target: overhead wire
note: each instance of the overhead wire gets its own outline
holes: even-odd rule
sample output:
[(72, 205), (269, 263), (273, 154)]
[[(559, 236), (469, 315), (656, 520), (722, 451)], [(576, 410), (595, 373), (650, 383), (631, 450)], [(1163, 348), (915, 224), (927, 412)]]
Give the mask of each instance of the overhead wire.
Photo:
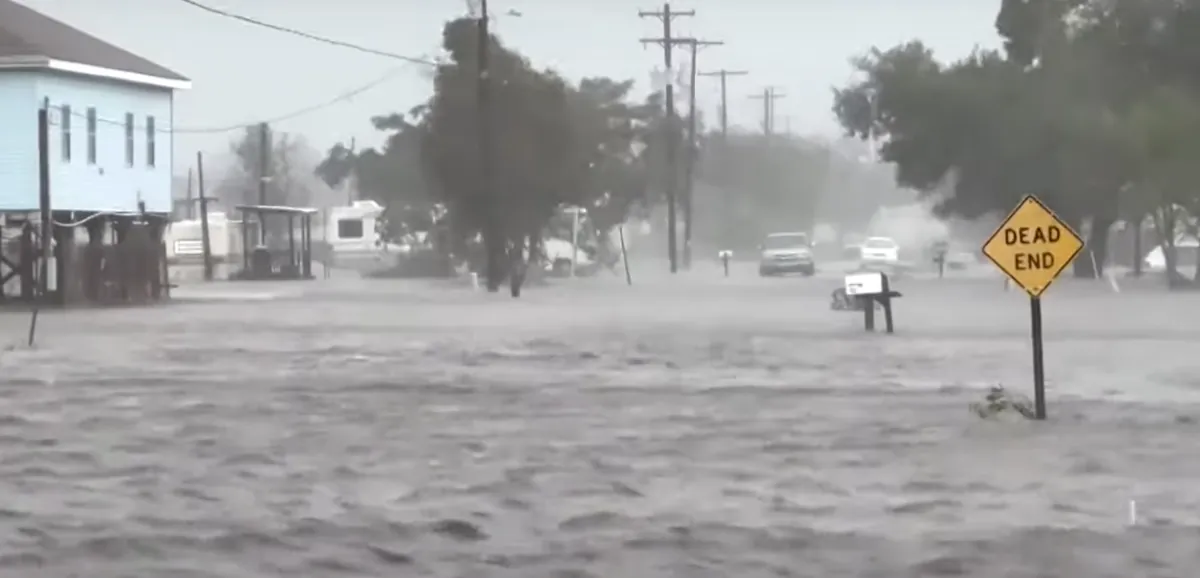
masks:
[[(172, 134), (218, 134), (244, 130), (265, 123), (272, 124), (294, 119), (350, 100), (387, 82), (405, 70), (401, 67), (390, 70), (384, 75), (323, 102), (305, 107), (277, 116), (257, 121), (223, 126), (193, 128), (155, 127), (155, 133)], [(69, 111), (71, 117), (88, 120), (88, 111), (75, 108), (69, 103), (50, 103), (49, 108), (59, 113), (60, 118), (64, 111)], [(127, 123), (124, 119), (105, 118), (98, 115), (94, 118), (97, 123), (125, 127)], [(144, 132), (148, 124), (135, 122), (132, 128), (139, 132)], [(60, 122), (52, 119), (52, 124), (58, 126)]]
[(284, 26), (274, 24), (250, 17), (230, 12), (210, 6), (194, 0), (178, 0), (184, 3), (196, 8), (213, 14), (281, 32), (294, 35), (318, 42), (380, 56), (401, 60), (410, 63), (434, 66), (438, 64), (431, 60), (417, 57), (413, 57), (367, 47), (352, 43), (310, 33)]
[[(406, 70), (406, 66), (391, 69), (382, 76), (325, 101), (298, 109), (275, 117), (237, 124), (211, 127), (179, 128), (173, 127), (155, 128), (155, 133), (174, 134), (219, 134), (240, 131), (265, 123), (272, 124), (294, 119), (339, 104), (378, 87)], [(433, 67), (439, 65), (436, 61), (426, 58), (409, 56), (368, 47), (315, 34), (227, 11), (193, 0), (178, 0), (197, 9), (219, 16), (326, 44), (401, 61), (406, 63)], [(88, 120), (87, 110), (72, 109), (69, 103), (49, 106), (60, 114), (69, 110), (70, 116)], [(98, 123), (125, 127), (127, 123), (125, 119), (104, 118), (97, 115), (94, 120)], [(148, 125), (134, 122), (133, 129), (143, 133)]]

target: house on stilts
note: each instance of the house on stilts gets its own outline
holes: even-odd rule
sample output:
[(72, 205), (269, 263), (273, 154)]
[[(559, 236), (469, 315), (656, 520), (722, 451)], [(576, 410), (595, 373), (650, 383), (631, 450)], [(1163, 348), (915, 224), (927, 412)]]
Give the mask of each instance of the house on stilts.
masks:
[[(0, 0), (0, 287), (0, 303), (33, 302), (44, 290), (47, 301), (60, 304), (83, 303), (143, 302), (163, 298), (167, 293), (162, 237), (172, 211), (172, 180), (174, 91), (191, 88), (188, 78), (10, 0)], [(41, 249), (43, 188), (48, 188), (52, 244), (44, 278)]]

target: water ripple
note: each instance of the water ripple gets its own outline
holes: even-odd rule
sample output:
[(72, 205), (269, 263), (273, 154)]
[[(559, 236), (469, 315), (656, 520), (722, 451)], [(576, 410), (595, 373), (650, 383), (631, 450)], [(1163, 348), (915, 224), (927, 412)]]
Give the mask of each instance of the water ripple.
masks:
[[(1139, 297), (1105, 304), (1103, 336), (1093, 324), (1096, 297), (1055, 303), (1051, 381), (1054, 421), (1041, 424), (978, 421), (965, 408), (995, 382), (1025, 383), (1028, 365), (1019, 312), (1006, 302), (967, 296), (905, 299), (905, 319), (925, 320), (903, 336), (863, 336), (852, 319), (827, 312), (825, 291), (764, 284), (749, 304), (728, 289), (706, 288), (691, 301), (646, 288), (636, 302), (580, 288), (594, 303), (580, 310), (548, 289), (517, 305), (467, 293), (448, 296), (465, 314), (418, 288), (354, 301), (323, 296), (318, 309), (300, 300), (161, 308), (154, 313), (98, 311), (46, 316), (45, 346), (0, 353), (0, 494), (21, 497), (0, 506), (0, 576), (206, 576), (681, 576), (1184, 576), (1200, 553), (1200, 464), (1190, 459), (1196, 427), (1191, 343), (1176, 332), (1154, 340)], [(1141, 525), (1127, 526), (1129, 500), (1138, 502)], [(979, 314), (994, 326), (974, 327)]]

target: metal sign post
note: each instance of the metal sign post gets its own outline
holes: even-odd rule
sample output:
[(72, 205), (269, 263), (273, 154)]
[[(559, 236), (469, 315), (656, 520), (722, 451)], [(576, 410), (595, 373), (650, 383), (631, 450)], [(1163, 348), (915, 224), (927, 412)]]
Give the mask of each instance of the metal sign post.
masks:
[(1083, 248), (1084, 242), (1069, 226), (1036, 197), (1029, 195), (1024, 198), (983, 245), (982, 251), (1012, 282), (1026, 291), (1030, 295), (1035, 403), (1036, 419), (1046, 419), (1041, 296), (1049, 286), (1073, 260)]

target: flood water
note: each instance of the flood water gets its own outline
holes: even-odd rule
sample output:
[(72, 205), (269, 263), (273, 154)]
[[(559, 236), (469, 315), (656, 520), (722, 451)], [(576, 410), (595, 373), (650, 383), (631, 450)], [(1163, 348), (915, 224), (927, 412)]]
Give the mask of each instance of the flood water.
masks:
[[(1031, 394), (1028, 300), (993, 280), (900, 280), (896, 335), (863, 334), (860, 314), (830, 311), (826, 301), (838, 278), (761, 279), (739, 271), (731, 280), (697, 272), (676, 281), (642, 274), (631, 288), (611, 278), (529, 289), (520, 301), (435, 282), (335, 281), (285, 285), (227, 284), (206, 289), (216, 294), (261, 293), (259, 300), (189, 303), (146, 309), (45, 313), (38, 348), (0, 353), (0, 577), (639, 577), (1177, 577), (1192, 575), (1200, 553), (1200, 423), (1200, 297), (1136, 288), (1115, 295), (1106, 284), (1062, 282), (1044, 299), (1050, 422), (983, 421), (967, 410), (992, 384)], [(24, 341), (25, 315), (0, 314), (0, 342)]]

